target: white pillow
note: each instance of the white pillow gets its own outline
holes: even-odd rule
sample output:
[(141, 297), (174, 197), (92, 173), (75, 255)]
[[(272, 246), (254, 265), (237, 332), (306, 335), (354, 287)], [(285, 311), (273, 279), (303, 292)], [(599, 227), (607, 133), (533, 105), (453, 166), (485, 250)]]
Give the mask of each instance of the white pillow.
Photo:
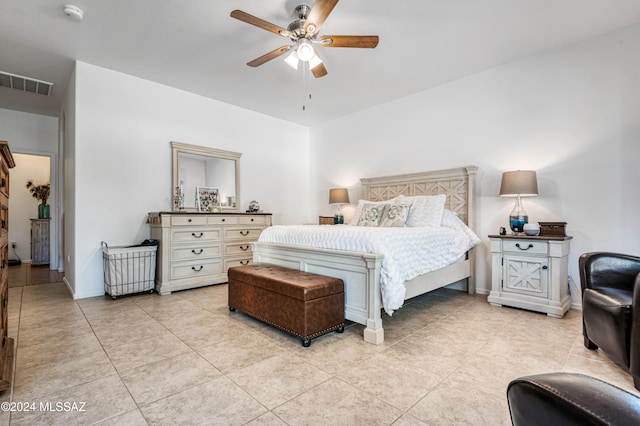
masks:
[(361, 215), (358, 222), (358, 226), (380, 226), (380, 223), (383, 217), (383, 215), (387, 207), (387, 205), (383, 203), (377, 203), (375, 204), (367, 204), (362, 208)]
[(405, 227), (405, 223), (410, 209), (410, 204), (396, 204), (392, 204), (386, 205), (380, 224), (381, 227)]
[(430, 196), (406, 196), (402, 195), (398, 196), (397, 201), (401, 203), (410, 203), (411, 207), (407, 218), (406, 225), (411, 227), (424, 226), (441, 226), (442, 219), (446, 198), (446, 194), (441, 194)]
[(359, 200), (352, 219), (349, 224), (356, 226), (359, 224), (360, 218), (362, 214), (362, 211), (365, 205), (380, 204), (390, 204), (394, 203), (396, 198), (385, 201), (375, 201)]

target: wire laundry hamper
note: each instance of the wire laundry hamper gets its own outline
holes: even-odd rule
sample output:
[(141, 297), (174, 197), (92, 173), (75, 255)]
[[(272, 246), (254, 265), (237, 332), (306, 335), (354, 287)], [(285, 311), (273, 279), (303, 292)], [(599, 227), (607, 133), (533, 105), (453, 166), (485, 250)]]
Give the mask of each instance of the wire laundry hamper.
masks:
[(157, 249), (157, 245), (119, 246), (110, 247), (103, 240), (102, 244), (105, 292), (114, 299), (118, 296), (148, 291), (152, 294), (154, 287)]

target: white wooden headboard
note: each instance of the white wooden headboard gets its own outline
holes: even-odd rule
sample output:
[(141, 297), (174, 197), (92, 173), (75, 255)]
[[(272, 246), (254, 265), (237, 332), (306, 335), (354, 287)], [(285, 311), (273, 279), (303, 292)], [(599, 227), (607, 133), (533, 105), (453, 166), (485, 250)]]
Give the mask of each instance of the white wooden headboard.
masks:
[(372, 201), (382, 201), (393, 198), (401, 194), (408, 196), (445, 194), (447, 198), (445, 208), (456, 212), (462, 221), (466, 223), (468, 227), (475, 231), (475, 179), (478, 169), (477, 165), (418, 173), (372, 178), (361, 178), (362, 191), (361, 198)]

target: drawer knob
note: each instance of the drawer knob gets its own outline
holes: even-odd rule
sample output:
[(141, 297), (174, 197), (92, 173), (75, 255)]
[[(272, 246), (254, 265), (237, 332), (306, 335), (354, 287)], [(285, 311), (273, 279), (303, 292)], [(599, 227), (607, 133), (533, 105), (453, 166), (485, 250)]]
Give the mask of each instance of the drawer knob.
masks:
[(224, 218), (222, 218), (221, 221), (224, 222), (227, 220)]
[(242, 236), (246, 236), (249, 235), (250, 231), (240, 231), (240, 233)]
[(203, 253), (203, 249), (200, 249), (197, 253), (195, 249), (192, 249), (192, 253), (196, 255), (199, 255)]
[(188, 222), (191, 223), (192, 221), (191, 217), (190, 219), (189, 217)]
[(526, 248), (522, 248), (519, 243), (516, 243), (515, 246), (519, 249), (525, 251), (529, 249), (534, 247), (533, 244), (530, 243)]
[(248, 265), (250, 261), (248, 260), (242, 260), (241, 259), (240, 264), (244, 266)]
[(250, 248), (249, 247), (248, 245), (244, 246), (240, 246), (240, 249), (244, 251), (246, 251)]
[(201, 231), (199, 235), (197, 235), (194, 233), (192, 233), (192, 236), (196, 238), (200, 238), (204, 235), (203, 234)]
[(254, 220), (254, 218), (249, 219), (251, 220), (252, 223)]
[(191, 269), (195, 271), (196, 272), (200, 272), (203, 268), (203, 267), (201, 264), (197, 270), (196, 267), (194, 267), (193, 265)]
[(543, 270), (547, 270), (548, 268), (547, 264), (546, 266), (545, 264), (542, 268)]

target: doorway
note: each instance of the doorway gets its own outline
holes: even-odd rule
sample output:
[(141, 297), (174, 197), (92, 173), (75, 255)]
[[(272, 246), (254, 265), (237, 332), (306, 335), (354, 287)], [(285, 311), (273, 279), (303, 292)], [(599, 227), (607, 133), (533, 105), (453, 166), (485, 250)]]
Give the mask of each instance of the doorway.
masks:
[[(16, 165), (10, 172), (9, 188), (10, 194), (9, 223), (9, 257), (12, 265), (27, 264), (39, 265), (41, 269), (57, 270), (57, 247), (58, 243), (56, 221), (56, 209), (54, 193), (54, 183), (51, 179), (52, 173), (53, 155), (27, 154), (14, 152), (13, 155)], [(27, 182), (32, 182), (34, 186), (44, 186), (48, 184), (50, 189), (48, 198), (49, 210), (48, 218), (39, 216), (39, 205), (42, 201), (27, 186)]]

